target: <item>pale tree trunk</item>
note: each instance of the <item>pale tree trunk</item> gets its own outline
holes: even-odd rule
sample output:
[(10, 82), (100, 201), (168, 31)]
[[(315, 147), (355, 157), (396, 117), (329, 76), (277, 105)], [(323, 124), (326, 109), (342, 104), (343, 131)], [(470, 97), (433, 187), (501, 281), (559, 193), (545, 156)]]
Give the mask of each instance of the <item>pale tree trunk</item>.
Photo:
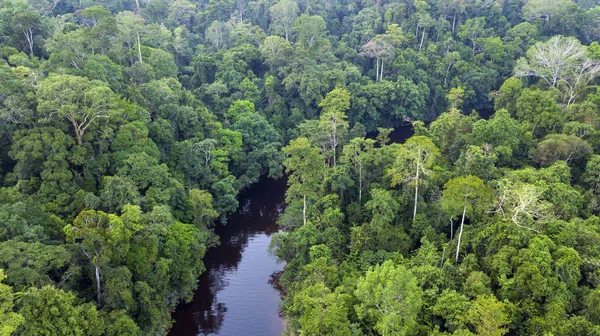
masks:
[(376, 60), (376, 82), (379, 81), (379, 57), (377, 57)]
[(142, 63), (143, 63), (142, 59), (141, 44), (139, 32), (137, 32), (137, 36), (138, 52), (138, 58), (141, 64)]
[(304, 194), (303, 197), (303, 225), (306, 225), (306, 194)]
[(423, 30), (420, 44), (419, 49), (420, 50), (422, 49), (423, 41), (424, 43), (425, 28)]
[(456, 16), (456, 11), (454, 14), (452, 26), (452, 32), (453, 34), (455, 30)]
[(451, 228), (451, 236), (450, 240), (454, 239), (453, 238), (453, 220), (454, 219), (450, 218)]
[(83, 137), (85, 131), (82, 128), (75, 120), (76, 119), (71, 119), (72, 124), (74, 128), (75, 133), (78, 145), (82, 145)]
[(444, 80), (444, 86), (445, 88), (447, 84), (447, 80), (450, 69), (452, 67), (453, 63), (451, 62), (447, 68), (447, 69)]
[(100, 305), (101, 301), (101, 291), (100, 274), (100, 270), (99, 266), (95, 265), (95, 274), (97, 286), (97, 301)]
[(34, 44), (33, 35), (33, 30), (31, 29), (27, 29), (29, 30), (24, 30), (24, 34), (28, 43), (30, 51), (30, 55), (33, 55), (33, 48)]
[(136, 4), (137, 14), (140, 15), (140, 9), (139, 0), (135, 0)]
[(382, 57), (381, 61), (380, 72), (379, 80), (381, 81), (383, 77), (383, 72), (384, 66), (383, 68), (384, 63), (384, 59)]
[(456, 257), (456, 263), (458, 263), (460, 247), (463, 230), (465, 217), (466, 211), (466, 206), (465, 204), (463, 211), (460, 229), (457, 246)]

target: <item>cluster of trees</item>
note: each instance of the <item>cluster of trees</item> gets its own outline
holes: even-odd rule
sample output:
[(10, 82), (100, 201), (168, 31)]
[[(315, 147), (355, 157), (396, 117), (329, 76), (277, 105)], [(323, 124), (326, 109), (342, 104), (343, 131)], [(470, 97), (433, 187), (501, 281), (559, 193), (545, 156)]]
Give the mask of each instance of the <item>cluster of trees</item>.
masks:
[(475, 112), (467, 116), (460, 112), (466, 93), (461, 87), (448, 92), (449, 110), (427, 126), (422, 122), (413, 123), (414, 135), (401, 144), (389, 142), (390, 129), (380, 128), (375, 139), (365, 137), (345, 123), (350, 93), (345, 89), (334, 89), (320, 104), (322, 109), (320, 121), (307, 120), (299, 126), (300, 136), (283, 148), (289, 187), (286, 194), (288, 205), (279, 222), (290, 230), (272, 238), (273, 253), (288, 263), (280, 281), (287, 295), (283, 307), (290, 333), (301, 335), (503, 335), (509, 333), (529, 335), (590, 335), (600, 333), (597, 303), (600, 298), (600, 208), (599, 173), (600, 127), (599, 87), (595, 81), (600, 61), (593, 56), (594, 46), (588, 48), (572, 37), (555, 36), (544, 42), (537, 42), (515, 66), (516, 77), (508, 78), (493, 95), (495, 112), (488, 121)]
[[(496, 111), (488, 121), (477, 114), (464, 115), (459, 111), (463, 90), (454, 90), (447, 96), (455, 105), (427, 126), (421, 122), (414, 122), (414, 135), (401, 144), (388, 142), (391, 129), (380, 128), (376, 139), (353, 135), (347, 123), (343, 123), (348, 106), (341, 89), (333, 90), (320, 104), (323, 109), (319, 122), (306, 121), (299, 126), (301, 135), (283, 148), (289, 187), (286, 194), (288, 206), (278, 221), (289, 230), (273, 237), (273, 252), (287, 264), (280, 282), (286, 293), (283, 309), (288, 321), (289, 332), (299, 335), (503, 335), (508, 333), (532, 335), (592, 335), (600, 332), (600, 322), (597, 305), (600, 298), (600, 190), (600, 155), (600, 114), (597, 85), (579, 92), (572, 101), (543, 78), (528, 88), (519, 78), (509, 78), (494, 95)], [(561, 43), (562, 36), (534, 45), (529, 58), (519, 61), (532, 65), (539, 50)], [(332, 113), (337, 115), (337, 123), (331, 122)], [(571, 51), (571, 41), (563, 47)]]
[[(290, 293), (285, 304), (291, 327), (306, 334), (321, 333), (423, 331), (514, 330), (562, 332), (560, 328), (591, 328), (599, 317), (590, 308), (596, 301), (596, 213), (600, 208), (597, 148), (600, 138), (596, 127), (600, 92), (594, 86), (599, 69), (600, 8), (592, 1), (370, 0), (315, 1), (301, 0), (163, 0), (141, 1), (3, 0), (0, 7), (0, 335), (147, 335), (164, 334), (171, 324), (170, 313), (178, 302), (192, 298), (205, 249), (216, 242), (210, 226), (238, 208), (237, 193), (263, 176), (280, 177), (285, 163), (289, 175), (288, 208), (281, 218), (282, 225), (296, 229), (275, 239), (277, 254), (289, 263), (282, 281)], [(377, 139), (364, 138), (379, 127), (393, 127), (413, 121), (417, 136), (402, 145), (388, 143), (389, 129), (380, 129)], [(490, 122), (459, 113), (491, 106), (492, 99), (498, 112)], [(442, 111), (449, 111), (427, 127), (415, 120), (434, 120)]]

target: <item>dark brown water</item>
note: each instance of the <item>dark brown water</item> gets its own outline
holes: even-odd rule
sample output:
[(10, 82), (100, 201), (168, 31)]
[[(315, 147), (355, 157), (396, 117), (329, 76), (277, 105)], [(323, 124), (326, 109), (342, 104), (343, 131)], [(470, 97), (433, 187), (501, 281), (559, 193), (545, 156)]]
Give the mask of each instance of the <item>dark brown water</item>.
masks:
[(272, 277), (283, 269), (283, 264), (277, 262), (268, 252), (268, 247), (272, 234), (278, 232), (276, 220), (284, 205), (285, 179), (273, 180), (266, 178), (262, 179), (240, 196), (240, 210), (228, 219), (227, 225), (219, 227), (216, 231), (222, 244), (209, 250), (204, 259), (207, 270), (199, 279), (199, 286), (191, 303), (182, 305), (177, 309), (173, 316), (175, 323), (169, 334), (170, 336), (209, 335), (235, 336), (239, 335), (258, 336), (280, 335), (284, 329), (283, 319), (279, 315), (280, 294), (271, 283)]

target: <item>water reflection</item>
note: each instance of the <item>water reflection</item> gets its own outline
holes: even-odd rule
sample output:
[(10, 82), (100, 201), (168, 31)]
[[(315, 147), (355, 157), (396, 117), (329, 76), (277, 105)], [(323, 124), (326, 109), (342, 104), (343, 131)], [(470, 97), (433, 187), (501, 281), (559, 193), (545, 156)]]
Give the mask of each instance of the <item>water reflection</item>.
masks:
[(284, 205), (285, 179), (275, 181), (264, 178), (240, 197), (240, 210), (229, 218), (227, 225), (218, 228), (217, 233), (221, 238), (221, 245), (208, 251), (204, 260), (207, 270), (199, 279), (199, 286), (191, 303), (179, 307), (173, 316), (175, 324), (168, 335), (280, 335), (283, 330), (283, 321), (278, 313), (280, 299), (279, 292), (273, 286), (273, 279), (283, 270), (283, 264), (278, 264), (267, 251), (271, 235), (278, 231), (276, 220)]

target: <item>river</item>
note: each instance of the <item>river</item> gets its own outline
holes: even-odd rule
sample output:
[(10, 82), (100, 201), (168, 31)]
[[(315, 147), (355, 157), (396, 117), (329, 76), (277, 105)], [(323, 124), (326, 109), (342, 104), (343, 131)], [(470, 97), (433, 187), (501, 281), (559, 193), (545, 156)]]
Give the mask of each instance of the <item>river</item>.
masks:
[(207, 251), (204, 261), (207, 270), (201, 276), (193, 299), (190, 303), (180, 305), (173, 315), (175, 323), (168, 335), (175, 336), (208, 335), (237, 336), (237, 335), (260, 336), (280, 335), (284, 329), (284, 322), (279, 314), (280, 294), (272, 284), (272, 278), (283, 269), (283, 263), (277, 263), (274, 257), (267, 252), (272, 234), (279, 231), (276, 220), (283, 209), (286, 184), (285, 179), (274, 180), (262, 177), (260, 181), (252, 186), (240, 195), (240, 210), (228, 218), (227, 224), (218, 226), (215, 233), (220, 237), (221, 244)]
[[(263, 177), (240, 196), (240, 210), (231, 216), (225, 226), (217, 226), (216, 233), (222, 241), (220, 245), (207, 251), (204, 261), (207, 269), (199, 278), (199, 283), (192, 302), (180, 305), (173, 315), (175, 323), (168, 336), (214, 335), (229, 336), (273, 336), (280, 335), (284, 329), (284, 320), (279, 316), (280, 294), (272, 284), (273, 277), (283, 270), (283, 264), (278, 262), (267, 252), (272, 234), (278, 232), (277, 217), (283, 211), (286, 185), (285, 179), (274, 180)], [(391, 143), (402, 143), (414, 134), (411, 124), (394, 129), (389, 136)], [(488, 119), (492, 114), (494, 109), (484, 109), (479, 111), (481, 118)], [(374, 138), (377, 133), (370, 133), (368, 137)]]

